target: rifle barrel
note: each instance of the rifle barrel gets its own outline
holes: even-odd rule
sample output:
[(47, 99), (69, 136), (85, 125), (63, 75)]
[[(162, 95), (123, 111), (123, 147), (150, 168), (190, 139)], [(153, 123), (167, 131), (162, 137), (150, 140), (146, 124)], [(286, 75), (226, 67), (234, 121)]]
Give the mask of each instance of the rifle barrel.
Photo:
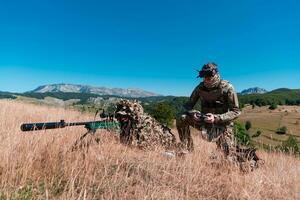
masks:
[(26, 123), (21, 125), (21, 130), (24, 131), (28, 131), (41, 130), (50, 129), (63, 128), (67, 125), (66, 124), (62, 119), (60, 122), (56, 122), (40, 123)]

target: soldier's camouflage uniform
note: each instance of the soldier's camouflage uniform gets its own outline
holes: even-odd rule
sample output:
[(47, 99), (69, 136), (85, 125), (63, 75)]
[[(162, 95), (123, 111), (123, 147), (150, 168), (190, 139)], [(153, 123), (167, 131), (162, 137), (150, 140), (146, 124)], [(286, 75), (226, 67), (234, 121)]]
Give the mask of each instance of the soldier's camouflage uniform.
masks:
[[(233, 125), (233, 120), (237, 118), (241, 113), (239, 107), (237, 95), (234, 90), (233, 86), (227, 81), (221, 80), (217, 86), (212, 88), (207, 88), (202, 81), (193, 91), (189, 101), (185, 106), (186, 109), (190, 111), (189, 114), (184, 114), (177, 117), (176, 124), (179, 134), (181, 142), (187, 146), (188, 150), (193, 150), (193, 142), (190, 131), (190, 126), (194, 127), (201, 131), (202, 137), (210, 141), (216, 142), (218, 148), (222, 150), (226, 157), (232, 152), (235, 152), (236, 145), (235, 143)], [(199, 99), (201, 102), (201, 112), (205, 114), (210, 113), (214, 114), (215, 120), (213, 124), (204, 123), (199, 121), (193, 117), (193, 113), (197, 113), (199, 111), (191, 111)]]

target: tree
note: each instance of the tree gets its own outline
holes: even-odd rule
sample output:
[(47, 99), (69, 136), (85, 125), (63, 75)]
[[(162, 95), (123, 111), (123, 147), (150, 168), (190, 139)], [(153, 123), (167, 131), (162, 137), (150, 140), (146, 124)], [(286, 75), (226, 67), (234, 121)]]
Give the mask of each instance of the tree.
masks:
[(272, 103), (269, 107), (270, 110), (274, 110), (278, 108), (276, 107), (278, 107), (276, 103)]
[(250, 141), (250, 137), (247, 133), (243, 125), (239, 123), (235, 122), (234, 127), (235, 137), (237, 141), (239, 144), (248, 145)]
[(276, 133), (281, 134), (286, 134), (288, 130), (286, 126), (281, 126), (283, 127), (278, 128), (276, 132)]
[(248, 131), (252, 126), (251, 122), (250, 121), (246, 121), (245, 125), (245, 129)]
[(166, 102), (161, 102), (156, 104), (155, 104), (153, 109), (150, 114), (157, 120), (161, 123), (166, 125), (168, 126), (172, 126), (174, 117), (174, 111), (170, 105)]

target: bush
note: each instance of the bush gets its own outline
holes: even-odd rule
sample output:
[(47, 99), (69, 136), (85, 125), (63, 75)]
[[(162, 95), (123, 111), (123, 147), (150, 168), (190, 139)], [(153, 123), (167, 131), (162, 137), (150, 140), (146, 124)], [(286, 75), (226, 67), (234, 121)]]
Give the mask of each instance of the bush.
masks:
[(262, 133), (262, 131), (258, 130), (257, 131), (252, 137), (259, 137)]
[(157, 120), (161, 123), (166, 125), (168, 126), (172, 126), (173, 124), (174, 114), (175, 116), (174, 111), (170, 105), (168, 103), (164, 102), (161, 102), (154, 105), (153, 109), (150, 114)]
[(283, 127), (278, 128), (276, 132), (276, 133), (281, 134), (286, 134), (288, 130), (286, 126), (281, 126)]
[(248, 131), (252, 126), (251, 122), (250, 121), (246, 121), (245, 125), (245, 129)]
[(248, 145), (250, 142), (250, 137), (247, 133), (243, 125), (239, 123), (236, 122), (234, 125), (234, 131), (235, 137), (236, 139), (238, 144)]
[(278, 104), (272, 103), (269, 107), (270, 110), (274, 110), (277, 109), (278, 106), (276, 105)]

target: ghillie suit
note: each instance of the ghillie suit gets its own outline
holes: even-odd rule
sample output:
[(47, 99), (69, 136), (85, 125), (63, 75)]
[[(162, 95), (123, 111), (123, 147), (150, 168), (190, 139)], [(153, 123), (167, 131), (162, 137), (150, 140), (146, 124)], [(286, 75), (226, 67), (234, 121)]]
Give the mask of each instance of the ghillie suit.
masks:
[(174, 135), (169, 128), (161, 124), (156, 120), (146, 113), (144, 113), (143, 107), (136, 101), (122, 100), (117, 103), (117, 107), (115, 113), (116, 118), (119, 122), (121, 131), (120, 135), (120, 139), (121, 143), (136, 146), (143, 149), (153, 149), (158, 146), (160, 146), (166, 149), (172, 149), (176, 144), (176, 139)]

